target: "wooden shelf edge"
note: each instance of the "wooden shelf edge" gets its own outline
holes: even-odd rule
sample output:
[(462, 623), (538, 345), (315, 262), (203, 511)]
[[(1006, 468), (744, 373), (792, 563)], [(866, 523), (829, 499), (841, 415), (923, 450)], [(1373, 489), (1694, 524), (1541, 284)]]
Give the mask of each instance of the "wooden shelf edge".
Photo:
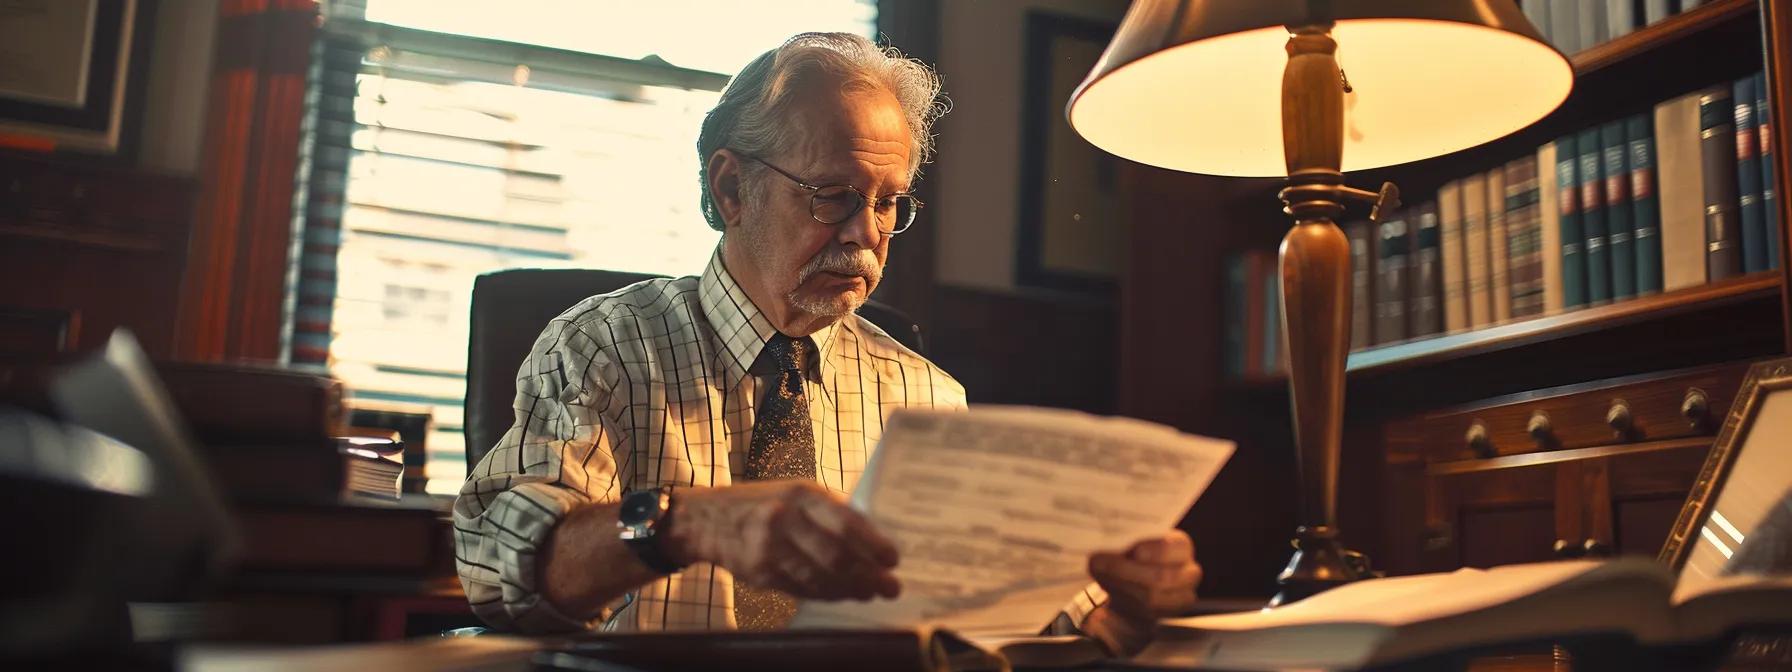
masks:
[(1749, 299), (1779, 296), (1781, 275), (1776, 271), (1768, 271), (1708, 284), (1611, 304), (1568, 311), (1461, 332), (1368, 349), (1350, 355), (1348, 369), (1351, 374), (1372, 372), (1447, 359), (1454, 359), (1607, 328), (1633, 324)]
[(1570, 61), (1577, 78), (1622, 62), (1637, 55), (1657, 48), (1663, 44), (1684, 38), (1746, 14), (1758, 11), (1758, 0), (1717, 0), (1685, 12), (1672, 15), (1658, 22), (1625, 35), (1571, 55)]
[[(1757, 273), (1718, 282), (1605, 305), (1514, 321), (1477, 329), (1376, 347), (1354, 352), (1349, 355), (1347, 370), (1349, 376), (1375, 375), (1401, 369), (1470, 357), (1605, 329), (1647, 322), (1745, 301), (1779, 297), (1781, 290), (1780, 272), (1776, 270)], [(1286, 377), (1258, 375), (1227, 381), (1227, 387), (1242, 390), (1286, 388)]]

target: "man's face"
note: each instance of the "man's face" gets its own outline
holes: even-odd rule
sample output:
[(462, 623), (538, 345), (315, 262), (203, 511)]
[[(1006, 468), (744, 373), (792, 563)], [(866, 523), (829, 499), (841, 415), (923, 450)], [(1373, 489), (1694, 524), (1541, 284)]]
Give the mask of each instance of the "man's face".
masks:
[[(841, 224), (823, 224), (811, 214), (811, 192), (767, 167), (759, 172), (754, 184), (746, 185), (740, 227), (728, 235), (738, 238), (776, 296), (782, 297), (794, 312), (823, 317), (839, 317), (859, 308), (877, 286), (886, 259), (889, 237), (880, 233), (877, 217), (890, 218), (893, 213), (878, 214), (869, 204)], [(764, 160), (812, 186), (850, 185), (876, 200), (908, 189), (909, 129), (895, 96), (882, 89), (841, 94), (833, 87), (817, 87), (821, 92), (803, 97), (792, 112), (798, 116), (795, 144)]]

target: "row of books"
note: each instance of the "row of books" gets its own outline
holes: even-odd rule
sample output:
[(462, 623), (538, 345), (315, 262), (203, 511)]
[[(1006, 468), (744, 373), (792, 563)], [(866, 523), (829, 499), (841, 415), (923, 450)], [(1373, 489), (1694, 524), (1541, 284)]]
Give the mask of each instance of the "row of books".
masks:
[(1527, 18), (1551, 44), (1564, 53), (1571, 54), (1590, 48), (1660, 21), (1672, 15), (1692, 9), (1710, 0), (1521, 0), (1520, 5)]
[(1357, 221), (1344, 227), (1352, 239), (1354, 283), (1353, 349), (1475, 329), (1509, 321), (1610, 303), (1778, 268), (1779, 246), (1766, 110), (1764, 77), (1759, 74), (1659, 103), (1652, 112), (1615, 120), (1563, 137), (1493, 170), (1446, 182), (1433, 200), (1389, 215), (1377, 226)]
[[(1434, 197), (1389, 214), (1380, 222), (1346, 222), (1353, 263), (1352, 350), (1459, 332), (1686, 288), (1779, 267), (1780, 244), (1764, 74), (1758, 74), (1661, 102), (1651, 112), (1632, 115), (1569, 134), (1491, 170), (1445, 182)], [(1281, 337), (1276, 253), (1262, 250), (1233, 255), (1228, 270), (1226, 369), (1230, 377), (1272, 376), (1287, 372)]]

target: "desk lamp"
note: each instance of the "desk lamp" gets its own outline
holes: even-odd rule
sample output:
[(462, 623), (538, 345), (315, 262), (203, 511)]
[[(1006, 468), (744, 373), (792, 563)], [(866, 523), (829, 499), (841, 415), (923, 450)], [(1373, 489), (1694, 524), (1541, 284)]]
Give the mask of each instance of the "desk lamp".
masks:
[(1573, 70), (1567, 58), (1544, 41), (1512, 0), (1135, 0), (1102, 57), (1069, 101), (1068, 123), (1090, 143), (1114, 155), (1148, 165), (1207, 175), (1287, 178), (1278, 196), (1295, 222), (1280, 248), (1282, 330), (1286, 340), (1301, 503), (1293, 557), (1278, 579), (1281, 589), (1270, 606), (1288, 603), (1359, 578), (1338, 541), (1335, 506), (1351, 310), (1350, 255), (1346, 237), (1335, 224), (1347, 198), (1372, 202), (1374, 221), (1398, 205), (1398, 190), (1390, 183), (1375, 193), (1344, 186), (1342, 172), (1406, 163), (1474, 147), (1517, 131), (1546, 116), (1565, 100), (1573, 85)]

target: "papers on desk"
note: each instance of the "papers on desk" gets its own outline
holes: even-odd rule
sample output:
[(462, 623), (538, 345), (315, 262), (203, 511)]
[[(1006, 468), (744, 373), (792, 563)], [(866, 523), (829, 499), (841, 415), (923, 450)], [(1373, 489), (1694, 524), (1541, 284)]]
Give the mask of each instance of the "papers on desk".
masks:
[(941, 627), (971, 637), (1038, 633), (1090, 583), (1086, 562), (1093, 551), (1117, 551), (1173, 528), (1231, 455), (1233, 443), (1190, 435), (1147, 422), (1053, 409), (978, 406), (969, 412), (902, 410), (890, 416), (881, 441), (852, 496), (852, 506), (866, 515), (900, 550), (901, 597), (869, 602), (807, 602), (801, 605), (790, 628), (884, 628)]

